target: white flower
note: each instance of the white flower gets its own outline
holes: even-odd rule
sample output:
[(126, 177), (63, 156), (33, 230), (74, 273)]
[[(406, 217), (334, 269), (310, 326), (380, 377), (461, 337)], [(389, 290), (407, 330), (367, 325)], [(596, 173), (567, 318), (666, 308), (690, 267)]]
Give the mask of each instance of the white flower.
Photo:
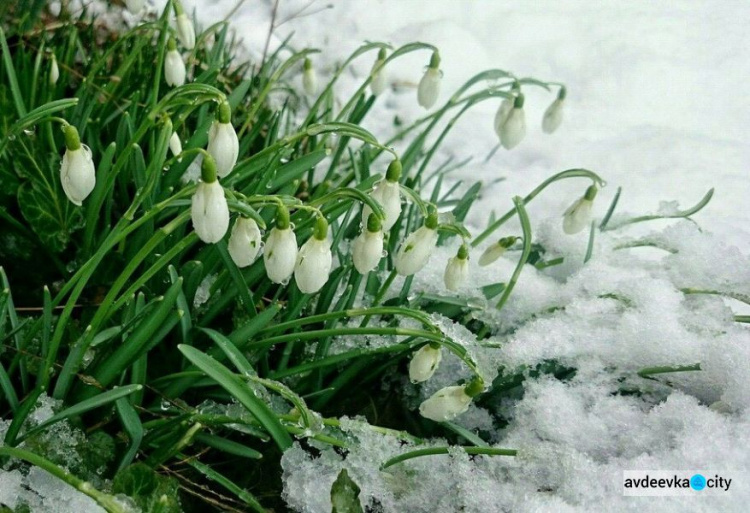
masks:
[(510, 247), (514, 244), (517, 238), (513, 236), (500, 239), (499, 241), (487, 247), (478, 260), (478, 264), (481, 266), (487, 266), (499, 259), (507, 250)]
[(173, 155), (176, 156), (180, 155), (182, 152), (182, 146), (181, 141), (177, 132), (173, 132), (169, 142), (169, 147)]
[(563, 214), (563, 229), (566, 234), (574, 234), (578, 233), (590, 225), (592, 214), (593, 201), (597, 192), (596, 186), (592, 185), (587, 190), (584, 196), (575, 201)]
[(50, 85), (55, 85), (58, 81), (60, 74), (58, 64), (54, 52), (51, 56), (51, 62), (49, 78)]
[(468, 248), (464, 243), (459, 249), (456, 256), (450, 258), (444, 272), (444, 283), (447, 289), (453, 291), (457, 291), (466, 281), (469, 274), (468, 252)]
[(232, 229), (228, 245), (228, 250), (231, 257), (235, 264), (240, 268), (249, 266), (254, 262), (260, 250), (261, 244), (261, 233), (256, 221), (250, 218), (239, 217), (235, 223)]
[[(373, 190), (370, 194), (371, 198), (377, 201), (383, 208), (385, 218), (382, 223), (382, 227), (383, 231), (388, 231), (396, 222), (401, 212), (401, 199), (400, 186), (398, 182), (392, 182), (386, 179), (378, 182)], [(362, 221), (364, 225), (372, 212), (369, 206), (364, 205), (362, 212)]]
[(438, 69), (428, 68), (425, 72), (418, 86), (418, 104), (426, 109), (429, 109), (436, 104), (440, 92), (441, 78), (441, 73)]
[(231, 123), (215, 120), (209, 130), (207, 151), (216, 159), (218, 176), (223, 178), (231, 172), (237, 161), (239, 153), (239, 143), (237, 135)]
[(354, 240), (352, 247), (352, 257), (354, 266), (359, 273), (366, 274), (375, 268), (381, 260), (383, 253), (383, 233), (380, 221), (374, 214), (370, 214), (367, 223), (363, 229), (362, 233)]
[(502, 146), (509, 150), (517, 146), (522, 141), (525, 136), (526, 130), (525, 116), (523, 108), (524, 100), (524, 96), (520, 93), (515, 99), (513, 108), (500, 128), (500, 138)]
[(279, 209), (277, 216), (276, 226), (271, 229), (266, 242), (263, 256), (267, 275), (272, 282), (281, 284), (286, 282), (291, 276), (294, 271), (297, 258), (298, 250), (296, 236), (291, 227), (289, 221), (289, 213), (284, 209)]
[(437, 422), (444, 422), (449, 421), (461, 414), (467, 411), (471, 403), (472, 399), (465, 391), (465, 386), (449, 386), (439, 390), (420, 405), (419, 411), (422, 416)]
[(60, 170), (61, 182), (64, 191), (69, 200), (77, 206), (81, 206), (84, 199), (93, 191), (96, 182), (95, 167), (90, 149), (81, 143), (76, 128), (71, 125), (66, 125), (64, 129), (66, 145), (66, 151), (63, 157)]
[(548, 107), (544, 114), (542, 122), (542, 128), (545, 133), (550, 134), (554, 132), (561, 124), (563, 120), (563, 113), (564, 99), (558, 98)]
[(409, 369), (409, 376), (412, 383), (417, 383), (426, 381), (431, 378), (441, 361), (442, 357), (442, 352), (440, 346), (433, 348), (431, 344), (426, 344), (416, 351), (410, 362)]
[(215, 243), (221, 240), (227, 232), (229, 225), (229, 210), (224, 191), (218, 180), (208, 182), (200, 182), (192, 199), (191, 211), (193, 226), (199, 238), (206, 243)]
[(125, 0), (126, 7), (130, 12), (134, 14), (138, 14), (143, 8), (145, 4), (145, 0)]
[(395, 260), (395, 266), (398, 273), (404, 276), (408, 276), (414, 274), (422, 269), (427, 263), (438, 241), (437, 222), (437, 215), (430, 215), (424, 225), (409, 235), (399, 248)]
[(165, 81), (170, 86), (180, 86), (184, 84), (186, 80), (186, 68), (180, 53), (175, 49), (169, 49), (165, 56), (164, 69)]
[(184, 12), (177, 14), (176, 23), (178, 36), (183, 47), (191, 51), (195, 46), (195, 30), (192, 22)]
[(378, 59), (374, 62), (371, 73), (371, 78), (370, 87), (373, 95), (378, 96), (386, 89), (388, 80), (385, 68), (383, 66), (385, 59), (385, 50), (381, 49), (378, 56)]
[(513, 98), (505, 98), (501, 103), (496, 113), (494, 121), (494, 129), (499, 139), (501, 136), (501, 129), (508, 116), (513, 108)]
[[(324, 286), (329, 277), (332, 265), (332, 254), (330, 248), (330, 241), (328, 240), (327, 233), (328, 224), (325, 222), (325, 231), (316, 230), (316, 234), (306, 241), (300, 249), (296, 262), (294, 273), (296, 283), (301, 292), (308, 294), (316, 293)], [(322, 235), (322, 239), (318, 237)]]
[(312, 63), (309, 59), (305, 59), (304, 64), (304, 69), (302, 79), (303, 84), (303, 88), (306, 94), (310, 96), (314, 96), (317, 92), (317, 78)]

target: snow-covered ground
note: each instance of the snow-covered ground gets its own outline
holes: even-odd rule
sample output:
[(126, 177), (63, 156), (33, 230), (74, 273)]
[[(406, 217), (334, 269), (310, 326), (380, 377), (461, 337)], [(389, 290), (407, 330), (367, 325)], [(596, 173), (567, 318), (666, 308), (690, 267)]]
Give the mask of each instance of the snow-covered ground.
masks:
[[(284, 455), (287, 500), (296, 509), (313, 512), (331, 510), (327, 490), (343, 463), (362, 488), (363, 501), (378, 502), (388, 511), (511, 511), (668, 510), (743, 511), (750, 494), (750, 387), (750, 331), (732, 320), (733, 313), (748, 313), (747, 306), (708, 296), (684, 296), (678, 289), (691, 286), (750, 294), (750, 221), (747, 130), (750, 125), (750, 67), (744, 50), (750, 46), (750, 3), (739, 1), (624, 2), (556, 1), (357, 0), (331, 1), (281, 0), (272, 46), (294, 31), (294, 44), (322, 49), (314, 63), (323, 77), (366, 39), (401, 44), (416, 40), (437, 44), (442, 53), (443, 100), (474, 73), (491, 67), (567, 84), (569, 90), (564, 124), (552, 137), (542, 133), (539, 121), (554, 95), (527, 87), (528, 138), (514, 151), (499, 150), (487, 163), (483, 159), (497, 143), (491, 124), (498, 102), (486, 102), (468, 113), (448, 137), (435, 164), (448, 157), (475, 159), (453, 176), (466, 182), (505, 180), (488, 186), (467, 221), (475, 232), (483, 227), (489, 211), (505, 212), (515, 194), (524, 194), (552, 173), (579, 166), (596, 171), (608, 181), (595, 206), (601, 217), (618, 185), (624, 187), (619, 211), (639, 214), (658, 211), (661, 200), (677, 200), (682, 208), (696, 203), (711, 186), (717, 189), (713, 202), (695, 217), (703, 232), (685, 222), (638, 225), (598, 239), (592, 261), (582, 266), (587, 236), (564, 237), (559, 215), (587, 186), (582, 180), (559, 184), (529, 207), (536, 239), (567, 260), (565, 265), (543, 272), (525, 271), (511, 301), (499, 316), (490, 309), (476, 314), (502, 327), (521, 326), (512, 335), (494, 338), (503, 350), (480, 348), (469, 333), (447, 323), (450, 334), (467, 345), (491, 377), (496, 366), (532, 365), (550, 358), (579, 370), (569, 383), (546, 379), (529, 379), (521, 402), (473, 408), (457, 422), (493, 432), (488, 410), (513, 417), (511, 425), (491, 442), (522, 450), (517, 459), (468, 458), (464, 453), (417, 459), (381, 473), (376, 463), (408, 449), (395, 441), (374, 437), (352, 423), (351, 434), (363, 443), (345, 458), (326, 450), (315, 459), (298, 447)], [(623, 469), (736, 471), (736, 488), (721, 498), (623, 498)], [(422, 52), (397, 61), (387, 70), (393, 85), (379, 100), (364, 125), (383, 139), (390, 134), (395, 113), (407, 121), (421, 115), (414, 88), (430, 55)], [(265, 43), (273, 1), (247, 1), (231, 16), (232, 23), (250, 55), (259, 55)], [(468, 374), (458, 361), (446, 356), (436, 376), (421, 389), (413, 387), (416, 401)], [(634, 376), (644, 366), (702, 363), (703, 372), (671, 374), (672, 388)], [(206, 26), (225, 17), (237, 0), (186, 1)], [(439, 249), (428, 269), (418, 276), (414, 286), (437, 292), (443, 263), (456, 248)], [(673, 255), (614, 249), (624, 238), (650, 234), (651, 239), (679, 252)], [(472, 267), (475, 285), (506, 280), (516, 262), (512, 256), (488, 268)], [(338, 85), (342, 98), (355, 89), (369, 71), (373, 59), (365, 57)], [(646, 391), (640, 398), (615, 393), (631, 385)], [(531, 320), (531, 316), (562, 305), (566, 308)], [(479, 297), (477, 288), (466, 288), (465, 296)]]

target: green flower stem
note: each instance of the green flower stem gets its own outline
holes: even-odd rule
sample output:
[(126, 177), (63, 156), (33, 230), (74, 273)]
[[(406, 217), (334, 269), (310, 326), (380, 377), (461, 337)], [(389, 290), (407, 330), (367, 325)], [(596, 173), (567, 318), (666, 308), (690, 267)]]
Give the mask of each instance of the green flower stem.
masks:
[[(531, 192), (523, 198), (522, 203), (524, 206), (530, 202), (551, 184), (562, 179), (573, 178), (589, 178), (602, 187), (606, 184), (596, 173), (585, 169), (570, 169), (556, 174), (544, 181)], [(518, 209), (514, 206), (500, 218), (494, 222), (474, 239), (471, 244), (472, 247), (476, 247), (487, 238), (496, 230), (515, 215)]]
[(705, 289), (689, 288), (683, 288), (679, 290), (687, 295), (698, 294), (714, 295), (718, 295), (730, 298), (744, 303), (750, 305), (750, 296), (745, 294), (728, 291), (710, 290)]
[(7, 456), (23, 460), (42, 469), (84, 494), (90, 497), (109, 513), (126, 513), (128, 510), (115, 497), (95, 489), (91, 483), (82, 480), (50, 461), (32, 452), (22, 449), (4, 446), (6, 447), (0, 447), (0, 455)]
[(391, 466), (413, 458), (432, 455), (441, 455), (450, 454), (450, 451), (458, 447), (468, 454), (473, 455), (506, 456), (516, 456), (519, 451), (512, 449), (506, 449), (487, 447), (466, 446), (466, 447), (455, 446), (453, 447), (434, 447), (414, 450), (397, 456), (386, 461), (380, 468), (382, 470)]
[(645, 378), (650, 376), (667, 373), (697, 371), (702, 370), (699, 362), (695, 364), (680, 366), (662, 366), (643, 368), (636, 373), (641, 377)]
[(247, 347), (257, 349), (270, 347), (276, 344), (292, 341), (313, 340), (329, 336), (364, 335), (386, 335), (412, 337), (418, 337), (440, 343), (445, 343), (445, 338), (443, 335), (421, 330), (396, 327), (340, 327), (335, 328), (285, 334), (267, 338), (249, 343)]
[(519, 197), (514, 197), (513, 200), (521, 225), (523, 234), (523, 249), (517, 265), (512, 276), (504, 290), (500, 299), (496, 305), (497, 310), (501, 310), (512, 292), (527, 261), (531, 251), (532, 232), (528, 216), (524, 207), (524, 201)]
[(613, 226), (600, 228), (603, 230), (612, 230), (631, 224), (660, 219), (674, 219), (687, 218), (703, 209), (710, 201), (715, 190), (712, 187), (697, 204), (685, 210), (676, 212), (670, 215), (645, 215), (625, 220)]

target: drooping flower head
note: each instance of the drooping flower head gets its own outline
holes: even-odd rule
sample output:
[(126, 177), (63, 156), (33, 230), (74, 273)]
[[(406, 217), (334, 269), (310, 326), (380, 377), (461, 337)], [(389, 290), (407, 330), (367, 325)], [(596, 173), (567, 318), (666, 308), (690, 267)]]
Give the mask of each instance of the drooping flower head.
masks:
[(478, 264), (481, 266), (487, 266), (499, 259), (507, 250), (509, 248), (513, 246), (518, 238), (514, 236), (510, 236), (502, 238), (497, 242), (487, 247), (478, 260)]
[(563, 214), (563, 229), (566, 234), (574, 234), (578, 233), (587, 227), (591, 221), (591, 217), (593, 202), (597, 194), (598, 190), (595, 184), (591, 184), (587, 189), (584, 195), (573, 203)]
[(177, 132), (173, 132), (170, 138), (169, 145), (170, 150), (175, 157), (179, 156), (182, 152), (182, 145), (181, 141)]
[(316, 293), (324, 286), (328, 279), (332, 265), (332, 254), (330, 248), (330, 242), (328, 238), (328, 222), (321, 214), (316, 221), (316, 225), (312, 237), (306, 241), (300, 249), (297, 258), (294, 273), (296, 283), (301, 292), (308, 294)]
[(263, 255), (266, 272), (268, 277), (272, 282), (280, 284), (286, 283), (294, 272), (298, 251), (296, 236), (291, 227), (289, 212), (284, 205), (278, 207), (274, 228), (270, 230), (265, 246)]
[(475, 376), (468, 384), (446, 387), (439, 390), (420, 405), (419, 411), (422, 416), (437, 422), (447, 422), (466, 412), (473, 398), (483, 392), (484, 388), (484, 382), (479, 376)]
[(383, 256), (384, 238), (381, 220), (372, 212), (367, 219), (367, 223), (360, 234), (354, 241), (352, 247), (352, 257), (355, 269), (362, 274), (366, 274), (375, 268), (378, 264)]
[(210, 155), (204, 155), (201, 170), (201, 181), (198, 185), (195, 193), (192, 198), (191, 213), (193, 225), (196, 233), (201, 240), (206, 243), (215, 243), (221, 240), (227, 232), (229, 225), (229, 210), (224, 190), (217, 178), (215, 162)]
[(422, 269), (427, 263), (436, 246), (438, 238), (438, 218), (437, 213), (433, 211), (429, 214), (425, 220), (424, 225), (409, 235), (401, 245), (397, 253), (395, 260), (395, 266), (398, 273), (403, 276), (408, 276), (414, 274)]
[(500, 138), (502, 146), (509, 150), (517, 146), (523, 139), (526, 133), (526, 129), (525, 114), (523, 109), (524, 103), (524, 95), (520, 92), (515, 98), (513, 108), (510, 112), (500, 128)]
[(370, 87), (373, 95), (378, 96), (387, 88), (387, 74), (384, 66), (386, 57), (386, 51), (384, 47), (379, 50), (378, 56), (372, 67)]
[(181, 44), (186, 50), (192, 50), (195, 46), (195, 41), (196, 39), (194, 26), (192, 22), (185, 13), (179, 0), (175, 0), (173, 4), (176, 16), (177, 33)]
[[(389, 231), (396, 222), (401, 212), (401, 194), (399, 182), (402, 170), (401, 162), (396, 158), (389, 165), (385, 179), (377, 183), (370, 195), (375, 200), (382, 206), (384, 213), (384, 219), (382, 223), (382, 230), (385, 232)], [(364, 205), (362, 212), (362, 225), (366, 224), (372, 211), (369, 206)]]
[(164, 65), (164, 74), (166, 83), (170, 86), (175, 87), (183, 85), (186, 79), (186, 67), (181, 55), (177, 49), (174, 38), (170, 37), (168, 43), (168, 50), (165, 56)]
[(236, 221), (232, 229), (228, 245), (229, 254), (236, 265), (241, 268), (251, 265), (255, 260), (260, 250), (262, 241), (260, 229), (256, 221), (251, 218), (239, 217)]
[(310, 96), (314, 96), (317, 92), (317, 77), (312, 62), (309, 58), (305, 58), (303, 66), (303, 75), (302, 80), (303, 84), (303, 88), (306, 94)]
[(417, 383), (426, 381), (431, 378), (441, 362), (442, 358), (441, 346), (436, 343), (430, 343), (423, 346), (415, 352), (410, 362), (409, 369), (409, 376), (412, 383)]
[(220, 105), (218, 110), (216, 119), (209, 130), (207, 151), (215, 159), (217, 166), (217, 173), (220, 178), (224, 178), (231, 172), (235, 165), (239, 155), (239, 142), (238, 137), (231, 123), (231, 107), (227, 101), (223, 101)]
[(418, 85), (418, 104), (426, 109), (430, 109), (436, 103), (439, 96), (442, 73), (439, 68), (440, 64), (440, 56), (438, 50), (434, 50), (429, 65)]
[(49, 81), (50, 85), (54, 86), (57, 82), (59, 78), (60, 74), (58, 64), (56, 59), (56, 55), (52, 52), (51, 57), (50, 72), (49, 77)]
[(77, 129), (73, 126), (66, 124), (63, 129), (65, 139), (66, 151), (63, 157), (60, 170), (61, 182), (64, 191), (69, 200), (77, 206), (81, 206), (84, 199), (93, 191), (96, 182), (95, 167), (90, 149), (81, 143)]
[(566, 87), (561, 86), (557, 97), (545, 111), (542, 122), (542, 126), (544, 133), (551, 134), (560, 126), (563, 120), (563, 112), (564, 102), (566, 95)]
[(468, 278), (469, 272), (469, 264), (468, 260), (469, 256), (468, 245), (462, 244), (458, 250), (456, 256), (450, 258), (446, 266), (444, 274), (444, 283), (447, 289), (451, 291), (456, 291), (461, 288)]
[(520, 91), (520, 86), (519, 82), (515, 81), (510, 92), (511, 96), (505, 97), (502, 101), (496, 113), (494, 120), (494, 129), (496, 134), (500, 139), (501, 135), (501, 129), (508, 116), (513, 109), (515, 97)]

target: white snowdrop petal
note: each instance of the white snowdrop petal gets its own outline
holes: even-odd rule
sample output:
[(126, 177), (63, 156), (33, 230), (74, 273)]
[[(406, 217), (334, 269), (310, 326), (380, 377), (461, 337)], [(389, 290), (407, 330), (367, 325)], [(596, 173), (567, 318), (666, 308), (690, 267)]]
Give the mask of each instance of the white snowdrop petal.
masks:
[(418, 86), (418, 104), (426, 109), (432, 108), (437, 101), (440, 92), (441, 78), (440, 70), (429, 67), (425, 72)]
[(195, 30), (192, 22), (184, 12), (183, 14), (178, 15), (176, 21), (178, 36), (183, 47), (188, 50), (192, 50), (195, 46)]
[(396, 256), (395, 263), (396, 269), (398, 273), (404, 276), (408, 276), (414, 274), (422, 269), (427, 263), (437, 243), (438, 237), (437, 230), (430, 229), (425, 226), (422, 226), (407, 237), (400, 247)]
[(452, 291), (456, 291), (461, 288), (468, 278), (469, 272), (469, 268), (468, 259), (461, 259), (456, 256), (450, 258), (444, 272), (444, 283), (447, 289)]
[(526, 126), (524, 110), (521, 108), (513, 108), (505, 121), (502, 125), (500, 131), (500, 138), (502, 146), (509, 150), (517, 146), (523, 139), (526, 133)]
[(255, 260), (260, 250), (261, 244), (261, 232), (255, 220), (248, 218), (239, 217), (232, 228), (228, 245), (228, 251), (232, 259), (237, 266), (241, 268), (251, 265)]
[(513, 108), (513, 99), (509, 98), (505, 98), (501, 103), (496, 113), (494, 120), (494, 126), (495, 132), (500, 139), (501, 136), (501, 129), (508, 116)]
[(63, 190), (71, 202), (77, 206), (81, 206), (84, 199), (93, 191), (96, 182), (95, 171), (95, 167), (89, 148), (82, 144), (78, 150), (67, 150), (63, 156), (60, 173)]
[(563, 120), (563, 111), (564, 101), (558, 98), (548, 107), (543, 116), (542, 125), (543, 131), (548, 134), (553, 133), (561, 124)]
[(233, 169), (237, 161), (239, 154), (239, 143), (237, 135), (231, 123), (221, 123), (215, 120), (209, 132), (209, 139), (207, 149), (208, 153), (214, 158), (217, 168), (217, 173), (220, 178), (226, 177)]
[(184, 84), (186, 79), (186, 67), (181, 55), (177, 50), (169, 50), (165, 56), (164, 67), (165, 80), (168, 85), (174, 87), (180, 86)]
[(317, 292), (324, 286), (328, 279), (332, 265), (332, 256), (329, 240), (319, 240), (312, 236), (300, 249), (295, 266), (294, 274), (297, 285), (301, 292), (309, 294)]
[(409, 369), (409, 376), (412, 383), (417, 383), (426, 381), (431, 378), (435, 371), (438, 367), (442, 359), (442, 352), (440, 347), (434, 349), (429, 343), (416, 351), (410, 362)]
[(310, 96), (314, 96), (317, 92), (317, 77), (314, 68), (311, 67), (304, 70), (302, 79), (303, 83), (303, 88), (306, 94)]
[[(400, 186), (398, 182), (391, 182), (387, 180), (380, 180), (371, 193), (370, 196), (380, 204), (384, 211), (385, 218), (382, 223), (382, 231), (389, 231), (399, 218), (401, 211), (401, 197)], [(369, 206), (365, 205), (362, 211), (362, 224), (366, 226), (369, 215), (373, 213)]]
[(386, 89), (387, 85), (387, 76), (386, 72), (385, 67), (381, 67), (377, 72), (375, 71), (377, 67), (381, 65), (383, 61), (377, 59), (373, 66), (371, 73), (371, 78), (370, 87), (373, 95), (377, 96), (381, 94)]
[(575, 234), (585, 229), (589, 224), (591, 220), (591, 215), (593, 202), (582, 197), (577, 200), (565, 211), (563, 218), (563, 229), (566, 234)]
[(208, 183), (202, 182), (198, 184), (197, 189), (192, 198), (191, 213), (194, 229), (201, 240), (206, 243), (215, 243), (221, 240), (227, 232), (229, 225), (229, 209), (223, 188), (218, 181)]
[(170, 150), (174, 156), (179, 156), (182, 152), (182, 145), (179, 136), (175, 131), (170, 138), (169, 145)]
[(465, 386), (450, 386), (439, 390), (420, 405), (419, 411), (422, 416), (437, 422), (444, 422), (449, 421), (468, 410), (470, 404), (472, 399), (465, 392)]
[(481, 266), (485, 266), (489, 265), (497, 260), (506, 252), (506, 248), (502, 246), (499, 242), (496, 242), (485, 249), (485, 250), (479, 258), (478, 263)]
[(366, 228), (354, 241), (352, 247), (352, 256), (354, 265), (357, 271), (362, 274), (366, 274), (375, 268), (381, 260), (383, 252), (383, 231), (373, 232), (369, 232)]
[(272, 228), (266, 241), (263, 257), (267, 275), (272, 282), (281, 284), (288, 281), (294, 271), (297, 258), (298, 250), (296, 236), (293, 231), (289, 228), (282, 230), (275, 227)]
[(140, 13), (143, 9), (145, 4), (145, 0), (125, 0), (126, 7), (131, 13), (136, 14)]

